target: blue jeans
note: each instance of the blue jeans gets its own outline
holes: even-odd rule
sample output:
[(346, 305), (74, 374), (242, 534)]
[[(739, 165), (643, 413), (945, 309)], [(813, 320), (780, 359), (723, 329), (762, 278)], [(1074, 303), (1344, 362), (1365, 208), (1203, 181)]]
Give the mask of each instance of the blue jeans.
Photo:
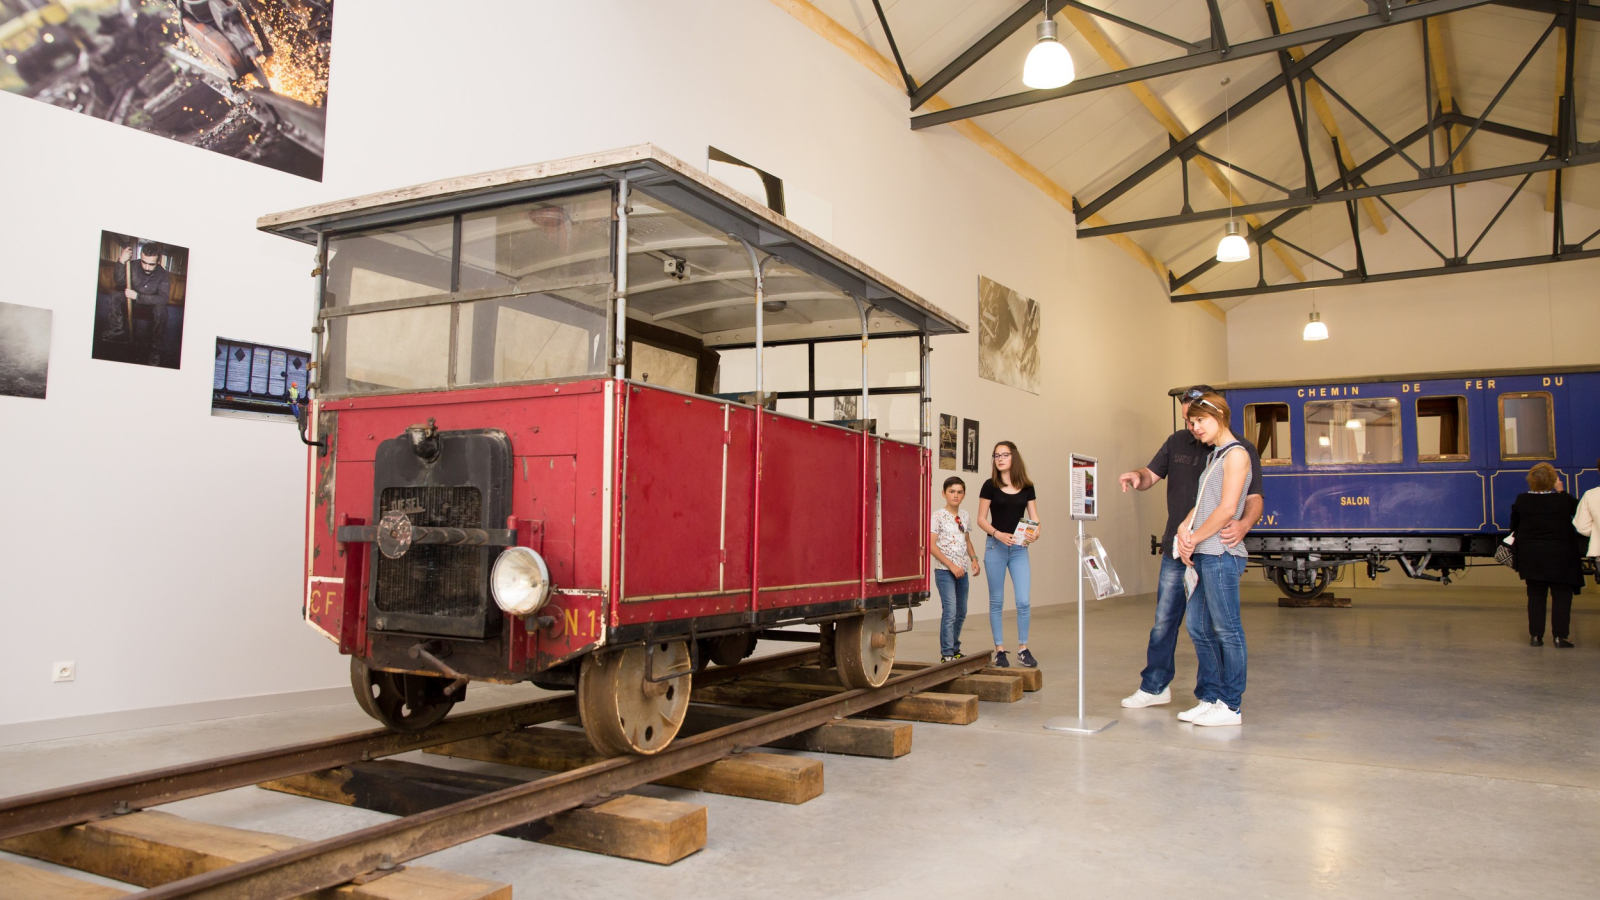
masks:
[[(1187, 603), (1183, 581), (1186, 565), (1180, 560), (1165, 553), (1161, 562), (1154, 624), (1150, 632), (1147, 650), (1147, 665), (1141, 674), (1141, 689), (1150, 694), (1158, 694), (1167, 688), (1175, 676), (1175, 650), (1181, 625), (1184, 621)], [(1198, 656), (1197, 691), (1200, 684), (1215, 684), (1216, 678), (1210, 655)]]
[(1026, 644), (1028, 640), (1031, 606), (1030, 598), (1031, 574), (1028, 550), (1025, 546), (1009, 546), (990, 536), (985, 540), (984, 565), (990, 596), (989, 612), (994, 645), (1003, 645), (1002, 616), (1006, 571), (1010, 570), (1017, 616), (1018, 639), (1020, 644)]
[(1246, 684), (1247, 656), (1245, 638), (1240, 617), (1239, 582), (1247, 563), (1247, 558), (1224, 553), (1219, 555), (1193, 555), (1200, 581), (1188, 602), (1188, 628), (1200, 665), (1195, 695), (1201, 700), (1222, 700), (1232, 710), (1238, 711)]
[(942, 605), (940, 632), (941, 656), (952, 656), (960, 651), (960, 631), (967, 613), (967, 603), (971, 578), (970, 574), (964, 574), (958, 580), (948, 569), (935, 569), (934, 574)]

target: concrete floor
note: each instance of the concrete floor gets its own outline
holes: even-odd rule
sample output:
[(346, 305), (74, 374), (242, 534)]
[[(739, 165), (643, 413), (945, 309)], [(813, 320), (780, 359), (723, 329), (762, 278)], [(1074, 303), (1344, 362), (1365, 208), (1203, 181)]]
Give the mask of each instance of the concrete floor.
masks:
[[(1092, 604), (1087, 617), (1089, 713), (1120, 719), (1107, 733), (1086, 737), (1043, 731), (1043, 720), (1075, 711), (1074, 609), (1054, 606), (1035, 614), (1032, 646), (1046, 672), (1045, 689), (1013, 705), (983, 704), (979, 721), (967, 727), (916, 725), (914, 752), (896, 762), (826, 756), (826, 794), (798, 808), (654, 787), (643, 792), (709, 806), (707, 849), (666, 869), (493, 836), (429, 857), (425, 863), (514, 883), (517, 897), (773, 898), (1014, 896), (1225, 897), (1530, 897), (1593, 889), (1600, 804), (1600, 617), (1588, 592), (1575, 605), (1572, 650), (1528, 647), (1519, 593), (1458, 585), (1447, 589), (1356, 591), (1353, 609), (1279, 609), (1270, 589), (1251, 583), (1243, 611), (1252, 659), (1243, 728), (1198, 729), (1175, 721), (1188, 690), (1167, 707), (1122, 711), (1116, 700), (1135, 689), (1154, 602), (1147, 598)], [(0, 748), (0, 796), (369, 726), (351, 705)], [(190, 818), (311, 838), (331, 836), (387, 817), (249, 788), (168, 806)], [(900, 644), (903, 658), (934, 658), (937, 637), (928, 616)], [(473, 707), (529, 697), (525, 689), (474, 690)], [(1193, 652), (1181, 639), (1177, 688), (1193, 684)], [(984, 646), (988, 622), (977, 614), (963, 632), (969, 647)], [(457, 761), (460, 767), (496, 772), (497, 767)]]

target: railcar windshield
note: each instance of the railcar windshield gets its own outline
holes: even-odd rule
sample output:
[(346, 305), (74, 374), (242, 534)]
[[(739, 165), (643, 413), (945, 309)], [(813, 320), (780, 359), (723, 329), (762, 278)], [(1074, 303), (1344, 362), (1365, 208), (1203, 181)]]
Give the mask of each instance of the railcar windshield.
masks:
[(602, 374), (605, 369), (604, 349), (611, 268), (609, 190), (511, 206), (330, 238), (323, 306), (328, 328), (324, 389), (334, 395), (433, 389)]

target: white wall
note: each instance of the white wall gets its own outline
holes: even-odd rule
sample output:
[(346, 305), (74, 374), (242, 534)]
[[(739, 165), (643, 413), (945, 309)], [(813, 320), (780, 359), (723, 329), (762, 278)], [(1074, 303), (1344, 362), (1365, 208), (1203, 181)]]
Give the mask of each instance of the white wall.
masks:
[[(1301, 341), (1314, 292), (1276, 294), (1251, 299), (1229, 311), (1229, 381), (1338, 378), (1380, 374), (1600, 363), (1600, 259), (1315, 290), (1315, 301), (1331, 336), (1324, 342)], [(1473, 257), (1474, 261), (1548, 254), (1551, 215), (1543, 211), (1543, 182), (1535, 178), (1507, 210)], [(1438, 264), (1438, 259), (1400, 223), (1389, 218), (1389, 234), (1380, 237), (1369, 226), (1362, 236), (1370, 272), (1391, 271)], [(1505, 200), (1511, 188), (1497, 183), (1478, 183), (1458, 190), (1464, 251)], [(1434, 191), (1401, 210), (1442, 251), (1451, 253), (1448, 192)], [(1600, 217), (1591, 209), (1569, 206), (1568, 240), (1580, 240), (1600, 224)], [(1354, 251), (1348, 242), (1328, 255), (1330, 261), (1353, 268)], [(1328, 270), (1316, 265), (1309, 275), (1328, 278)]]
[[(8, 511), (0, 527), (0, 613), (7, 623), (8, 652), (0, 656), (0, 725), (255, 696), (339, 688), (344, 660), (299, 621), (305, 455), (288, 426), (209, 417), (210, 346), (217, 335), (306, 347), (311, 259), (307, 247), (253, 232), (255, 216), (311, 202), (645, 141), (699, 163), (712, 143), (833, 204), (835, 242), (972, 324), (981, 272), (1042, 302), (1046, 394), (1037, 397), (977, 379), (974, 335), (937, 340), (934, 411), (980, 419), (986, 444), (1005, 436), (1020, 444), (1040, 485), (1047, 540), (1034, 555), (1036, 605), (1071, 597), (1064, 458), (1068, 449), (1098, 455), (1110, 473), (1143, 463), (1171, 426), (1165, 389), (1182, 382), (1220, 378), (1225, 371), (1224, 326), (1194, 306), (1171, 307), (1155, 278), (1106, 242), (1075, 242), (1071, 215), (952, 131), (911, 132), (904, 97), (770, 3), (722, 0), (686, 4), (485, 2), (470, 15), (445, 14), (436, 0), (339, 0), (335, 23), (326, 181), (320, 185), (9, 95), (0, 96), (0, 133), (7, 134), (8, 207), (0, 231), (8, 275), (5, 299), (56, 310), (48, 401), (0, 398), (9, 434), (0, 483)], [(181, 372), (89, 360), (93, 262), (100, 229), (151, 236), (193, 251)], [(1094, 532), (1107, 541), (1131, 592), (1154, 589), (1145, 537), (1163, 524), (1159, 491), (1137, 501), (1109, 502)], [(52, 662), (76, 660), (76, 682), (50, 684)]]

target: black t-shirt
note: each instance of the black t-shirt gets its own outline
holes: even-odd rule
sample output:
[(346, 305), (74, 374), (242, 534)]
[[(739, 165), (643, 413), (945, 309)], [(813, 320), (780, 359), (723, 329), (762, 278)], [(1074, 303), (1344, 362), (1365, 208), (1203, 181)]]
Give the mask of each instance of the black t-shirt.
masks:
[[(1148, 467), (1153, 473), (1167, 480), (1168, 519), (1162, 538), (1162, 552), (1170, 554), (1176, 530), (1196, 504), (1199, 482), (1212, 447), (1199, 441), (1189, 430), (1183, 429), (1173, 433), (1151, 460)], [(1248, 440), (1240, 442), (1247, 451), (1252, 469), (1252, 476), (1247, 494), (1262, 494), (1262, 478), (1260, 458), (1256, 447)]]
[(1014, 533), (1020, 519), (1026, 514), (1028, 503), (1036, 499), (1035, 487), (1031, 484), (1015, 494), (1008, 493), (996, 487), (992, 479), (986, 479), (980, 491), (980, 498), (990, 500), (990, 520), (995, 532)]

